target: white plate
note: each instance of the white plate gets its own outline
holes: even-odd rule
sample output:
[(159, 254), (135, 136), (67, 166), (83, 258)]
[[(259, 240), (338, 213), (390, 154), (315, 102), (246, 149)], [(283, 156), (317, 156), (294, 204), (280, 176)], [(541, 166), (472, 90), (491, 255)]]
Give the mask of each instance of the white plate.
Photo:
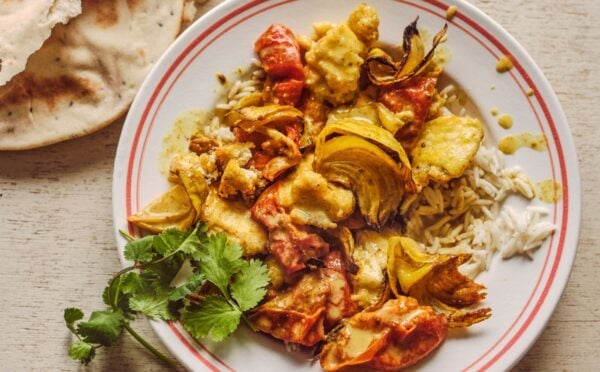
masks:
[[(544, 329), (566, 285), (575, 254), (579, 230), (581, 205), (578, 166), (574, 146), (565, 116), (555, 95), (540, 70), (520, 45), (494, 21), (465, 1), (409, 0), (370, 1), (379, 12), (381, 40), (395, 43), (400, 42), (403, 28), (418, 15), (420, 27), (435, 32), (446, 22), (445, 13), (448, 5), (458, 5), (459, 13), (449, 24), (447, 45), (453, 54), (445, 73), (466, 91), (486, 122), (488, 135), (494, 142), (508, 133), (528, 131), (545, 133), (548, 141), (548, 152), (539, 152), (523, 149), (507, 159), (507, 165), (520, 165), (533, 181), (552, 178), (564, 185), (564, 198), (554, 205), (544, 204), (550, 211), (548, 218), (558, 226), (556, 233), (535, 253), (534, 260), (516, 258), (508, 261), (494, 260), (491, 270), (478, 278), (488, 287), (487, 305), (493, 309), (493, 317), (463, 332), (455, 333), (431, 356), (416, 366), (428, 370), (506, 370), (521, 358)], [(124, 242), (117, 234), (118, 229), (127, 228), (126, 217), (166, 190), (168, 185), (158, 166), (162, 140), (176, 117), (184, 110), (195, 108), (210, 109), (216, 101), (217, 72), (233, 72), (239, 66), (247, 66), (253, 55), (253, 42), (272, 23), (284, 23), (298, 33), (310, 34), (312, 22), (325, 20), (341, 22), (360, 1), (336, 0), (238, 1), (222, 3), (188, 29), (162, 57), (144, 83), (130, 110), (120, 139), (114, 172), (113, 199), (114, 221), (121, 259), (126, 264), (122, 254)], [(311, 366), (305, 355), (286, 352), (281, 343), (241, 329), (226, 342), (218, 345), (193, 340), (179, 325), (162, 322), (152, 322), (154, 329), (172, 353), (187, 367), (194, 370), (318, 370), (318, 363)], [(501, 129), (489, 113), (493, 106), (513, 116), (515, 124), (509, 132)], [(496, 59), (505, 54), (511, 54), (516, 66), (510, 73), (498, 74), (495, 70)], [(519, 209), (525, 205), (517, 200), (509, 200)], [(536, 93), (531, 98), (525, 94), (529, 87)]]

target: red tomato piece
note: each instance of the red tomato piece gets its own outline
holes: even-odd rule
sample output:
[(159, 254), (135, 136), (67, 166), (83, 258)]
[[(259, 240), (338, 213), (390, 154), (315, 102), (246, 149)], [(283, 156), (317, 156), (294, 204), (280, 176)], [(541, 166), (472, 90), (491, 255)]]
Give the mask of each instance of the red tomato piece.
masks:
[(381, 308), (371, 311), (364, 310), (345, 321), (342, 328), (329, 335), (328, 340), (323, 349), (320, 356), (321, 365), (325, 371), (355, 370), (376, 371), (394, 371), (411, 366), (427, 356), (434, 350), (446, 339), (448, 331), (448, 323), (444, 315), (435, 313), (430, 306), (420, 306), (414, 298), (400, 296), (396, 299), (388, 300)]
[(347, 280), (343, 274), (331, 269), (320, 269), (316, 271), (305, 273), (297, 282), (267, 301), (251, 312), (249, 317), (258, 329), (275, 337), (286, 341), (311, 346), (324, 339), (326, 332), (336, 325), (344, 318), (349, 317), (356, 313), (357, 309), (350, 297), (351, 290)]
[(307, 226), (293, 224), (290, 217), (283, 208), (278, 205), (275, 197), (280, 185), (279, 183), (275, 183), (266, 190), (263, 193), (252, 207), (251, 212), (252, 218), (265, 226), (269, 235), (269, 249), (274, 258), (278, 261), (287, 274), (291, 274), (305, 268), (305, 262), (311, 258), (318, 258), (326, 255), (329, 251), (329, 244), (316, 234)]
[(409, 81), (409, 84), (395, 85), (384, 88), (379, 94), (378, 101), (382, 103), (393, 112), (400, 112), (408, 109), (414, 112), (414, 117), (413, 121), (404, 126), (395, 134), (398, 139), (406, 149), (411, 149), (414, 145), (423, 129), (425, 121), (427, 117), (432, 98), (434, 94), (437, 81), (437, 77), (418, 77)]
[(273, 97), (274, 103), (281, 105), (290, 105), (295, 106), (299, 102), (302, 95), (304, 84), (304, 80), (290, 79), (281, 79), (283, 80), (276, 81), (273, 87)]
[(276, 338), (308, 346), (312, 346), (323, 339), (325, 335), (324, 322), (324, 316), (330, 291), (328, 283), (322, 280), (321, 276), (317, 272), (304, 275), (298, 282), (251, 312), (249, 318), (260, 331), (267, 333)]
[(273, 24), (261, 35), (255, 43), (255, 49), (267, 74), (276, 79), (283, 79), (288, 78), (304, 81), (304, 74), (299, 45), (292, 31), (285, 26), (280, 24)]

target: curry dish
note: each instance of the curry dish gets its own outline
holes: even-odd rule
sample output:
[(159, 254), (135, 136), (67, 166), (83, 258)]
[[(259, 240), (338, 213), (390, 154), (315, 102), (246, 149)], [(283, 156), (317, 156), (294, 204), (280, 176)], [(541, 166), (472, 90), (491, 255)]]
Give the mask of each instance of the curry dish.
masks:
[(174, 155), (170, 167), (171, 189), (128, 220), (142, 229), (156, 233), (170, 227), (187, 228), (202, 219), (211, 231), (225, 232), (245, 250), (245, 256), (262, 259), (268, 267), (271, 283), (265, 300), (248, 315), (255, 328), (282, 341), (318, 349), (322, 368), (329, 371), (357, 368), (364, 370), (399, 370), (423, 359), (446, 339), (449, 328), (467, 327), (490, 317), (491, 309), (477, 307), (485, 297), (485, 288), (460, 272), (458, 267), (470, 259), (468, 254), (431, 253), (423, 249), (423, 243), (405, 235), (407, 218), (401, 206), (433, 182), (444, 184), (462, 176), (478, 151), (484, 135), (482, 123), (476, 118), (456, 115), (445, 109), (444, 97), (438, 90), (437, 83), (444, 66), (436, 51), (445, 37), (446, 25), (437, 33), (429, 49), (419, 34), (416, 20), (404, 29), (401, 48), (388, 48), (379, 41), (377, 12), (363, 3), (351, 13), (347, 21), (341, 24), (315, 23), (312, 38), (297, 35), (283, 24), (272, 24), (253, 45), (265, 78), (260, 90), (245, 95), (226, 110), (216, 110), (215, 114), (231, 136), (227, 137), (200, 131), (189, 139), (189, 151)]

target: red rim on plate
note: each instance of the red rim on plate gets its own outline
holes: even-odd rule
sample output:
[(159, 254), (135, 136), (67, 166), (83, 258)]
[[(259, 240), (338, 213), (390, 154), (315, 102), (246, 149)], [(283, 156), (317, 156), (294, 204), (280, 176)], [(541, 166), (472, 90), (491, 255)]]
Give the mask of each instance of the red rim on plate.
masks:
[[(536, 118), (540, 129), (549, 139), (548, 158), (553, 178), (563, 185), (563, 200), (552, 208), (552, 221), (559, 226), (545, 248), (544, 263), (535, 285), (525, 304), (506, 331), (498, 337), (496, 342), (478, 357), (465, 362), (464, 370), (481, 370), (507, 368), (516, 363), (540, 334), (565, 287), (575, 254), (580, 218), (579, 175), (572, 141), (564, 115), (556, 98), (544, 77), (524, 50), (498, 25), (474, 7), (463, 1), (442, 2), (437, 0), (389, 0), (445, 20), (446, 9), (452, 4), (458, 5), (460, 10), (454, 19), (448, 23), (474, 40), (496, 59), (503, 55), (510, 55), (515, 67), (510, 73), (510, 77), (518, 87)], [(113, 203), (116, 231), (124, 225), (124, 218), (140, 208), (141, 169), (149, 138), (166, 97), (188, 67), (214, 42), (231, 30), (262, 13), (298, 1), (294, 0), (276, 1), (256, 0), (250, 2), (232, 1), (222, 4), (207, 14), (170, 48), (150, 74), (137, 97), (128, 116), (118, 148), (113, 189)], [(168, 322), (166, 326), (171, 335), (159, 334), (171, 351), (190, 368), (201, 366), (209, 370), (233, 370), (225, 361), (203, 344), (192, 339), (179, 325)], [(192, 365), (171, 343), (177, 340), (198, 362)], [(524, 341), (525, 345), (515, 357), (506, 358), (507, 353)], [(152, 322), (156, 330), (165, 326), (165, 322)], [(526, 91), (530, 87), (536, 94), (528, 98)], [(565, 156), (565, 146), (570, 157)]]

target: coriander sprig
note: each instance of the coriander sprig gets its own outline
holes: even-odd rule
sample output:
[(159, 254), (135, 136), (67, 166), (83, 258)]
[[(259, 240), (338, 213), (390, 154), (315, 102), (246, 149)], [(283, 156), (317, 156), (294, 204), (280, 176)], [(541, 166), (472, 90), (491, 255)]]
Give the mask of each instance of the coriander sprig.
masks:
[[(122, 269), (111, 278), (102, 296), (107, 309), (92, 312), (88, 320), (83, 322), (84, 313), (78, 308), (65, 308), (64, 317), (67, 327), (78, 339), (70, 345), (68, 352), (72, 358), (86, 364), (92, 360), (99, 348), (113, 345), (125, 330), (146, 348), (169, 366), (176, 366), (175, 362), (161, 353), (151, 345), (131, 327), (131, 323), (139, 313), (153, 319), (172, 320), (181, 320), (185, 329), (195, 338), (209, 337), (220, 342), (232, 333), (243, 319), (254, 329), (243, 313), (257, 306), (264, 297), (269, 280), (266, 266), (259, 259), (245, 260), (240, 245), (228, 240), (225, 234), (207, 234), (205, 224), (199, 223), (189, 230), (168, 229), (159, 234), (135, 238), (121, 231), (121, 235), (128, 241), (124, 251), (125, 258), (134, 262), (132, 266)], [(218, 290), (196, 296), (190, 296), (210, 284)]]

